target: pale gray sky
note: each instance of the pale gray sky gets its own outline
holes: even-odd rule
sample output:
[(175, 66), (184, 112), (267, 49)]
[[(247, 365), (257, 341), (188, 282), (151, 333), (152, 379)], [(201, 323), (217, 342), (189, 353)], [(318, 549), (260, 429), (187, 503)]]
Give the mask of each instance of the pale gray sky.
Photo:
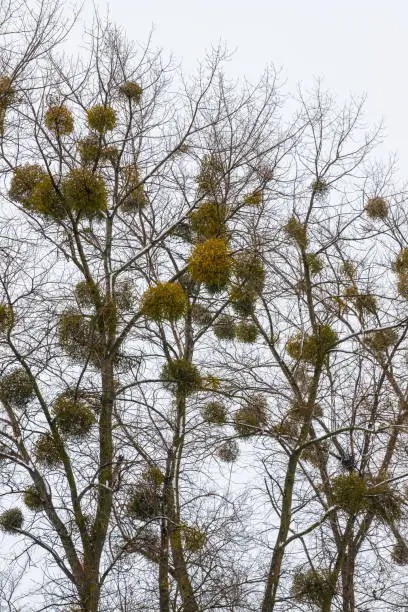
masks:
[(129, 38), (144, 41), (153, 26), (155, 45), (162, 47), (182, 61), (186, 71), (193, 70), (197, 62), (209, 47), (221, 41), (236, 52), (230, 64), (231, 73), (255, 80), (266, 64), (272, 62), (283, 69), (282, 74), (293, 91), (299, 81), (306, 87), (311, 86), (315, 77), (321, 77), (328, 89), (341, 99), (351, 93), (357, 95), (368, 93), (367, 116), (369, 121), (375, 123), (383, 117), (387, 130), (386, 150), (399, 152), (401, 175), (408, 177), (408, 80), (406, 74), (408, 54), (408, 0), (343, 0), (339, 2), (331, 0), (170, 0), (114, 0), (108, 3), (103, 0), (94, 0), (98, 10), (103, 14), (108, 6), (112, 19), (126, 29)]

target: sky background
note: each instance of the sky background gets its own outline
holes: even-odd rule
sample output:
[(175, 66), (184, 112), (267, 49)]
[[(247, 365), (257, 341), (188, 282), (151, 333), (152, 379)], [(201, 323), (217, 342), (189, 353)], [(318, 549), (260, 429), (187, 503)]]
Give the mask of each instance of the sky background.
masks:
[[(408, 178), (408, 83), (406, 66), (408, 61), (408, 2), (404, 0), (344, 0), (337, 2), (330, 0), (155, 0), (115, 0), (108, 4), (103, 0), (93, 0), (101, 15), (109, 10), (111, 19), (125, 29), (129, 38), (144, 42), (153, 28), (153, 43), (179, 60), (186, 72), (192, 72), (207, 50), (221, 42), (235, 52), (227, 67), (232, 76), (243, 76), (254, 82), (266, 65), (272, 63), (281, 70), (286, 90), (294, 92), (299, 82), (307, 89), (312, 87), (317, 77), (339, 99), (367, 94), (366, 110), (368, 122), (375, 124), (383, 119), (386, 127), (385, 144), (381, 150), (382, 156), (391, 151), (398, 153), (400, 176)], [(92, 0), (86, 0), (81, 20), (90, 23), (93, 7)]]

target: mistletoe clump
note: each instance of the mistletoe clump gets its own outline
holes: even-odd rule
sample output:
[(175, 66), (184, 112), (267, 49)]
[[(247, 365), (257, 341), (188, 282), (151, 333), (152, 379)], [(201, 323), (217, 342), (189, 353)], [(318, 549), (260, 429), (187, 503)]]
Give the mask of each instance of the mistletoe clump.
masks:
[(202, 413), (203, 419), (206, 423), (210, 424), (219, 425), (223, 425), (226, 423), (227, 415), (226, 407), (222, 402), (213, 401), (206, 404), (203, 408)]
[(127, 511), (129, 515), (140, 520), (150, 520), (156, 517), (160, 514), (161, 498), (161, 487), (164, 481), (164, 477), (160, 469), (154, 466), (151, 466), (143, 473), (141, 478), (133, 489), (129, 498), (127, 506)]
[(362, 314), (366, 312), (374, 315), (377, 311), (377, 301), (375, 296), (371, 294), (364, 294), (360, 293), (358, 289), (355, 285), (351, 285), (345, 289), (344, 294), (345, 298), (352, 302), (357, 310)]
[(37, 183), (41, 181), (45, 175), (44, 171), (39, 165), (35, 164), (33, 165), (27, 164), (14, 169), (13, 176), (10, 183), (9, 196), (12, 200), (21, 204), (28, 208), (30, 207), (30, 201), (33, 190), (37, 184)]
[(394, 545), (392, 550), (391, 557), (392, 561), (397, 565), (404, 566), (408, 565), (408, 547), (406, 543), (401, 539)]
[(196, 234), (199, 240), (206, 240), (212, 238), (222, 237), (227, 235), (226, 220), (226, 209), (225, 205), (218, 204), (214, 202), (207, 202), (202, 204), (198, 209), (190, 214), (191, 227)]
[(0, 379), (0, 399), (6, 403), (10, 404), (18, 408), (23, 408), (32, 400), (35, 395), (35, 389), (33, 381), (24, 368), (16, 368), (4, 377)]
[(332, 488), (333, 502), (346, 512), (350, 514), (356, 514), (366, 509), (367, 503), (368, 486), (366, 480), (357, 473), (353, 472), (341, 475), (335, 478), (332, 483)]
[(293, 239), (300, 248), (306, 248), (308, 241), (307, 235), (306, 228), (295, 216), (292, 216), (283, 228), (288, 236)]
[(160, 514), (160, 499), (156, 490), (151, 488), (147, 483), (140, 483), (133, 491), (128, 501), (127, 508), (128, 515), (140, 520), (152, 520)]
[(35, 448), (35, 456), (38, 462), (44, 466), (50, 468), (54, 467), (62, 463), (61, 455), (55, 440), (51, 432), (47, 432), (40, 435), (36, 443)]
[(384, 482), (384, 475), (380, 474), (379, 477), (369, 484), (367, 495), (366, 504), (367, 511), (383, 522), (388, 524), (392, 524), (400, 520), (402, 513), (402, 500), (396, 490), (392, 488), (388, 482)]
[(217, 453), (218, 458), (222, 461), (226, 463), (230, 463), (235, 462), (239, 455), (239, 446), (235, 440), (227, 440), (218, 448)]
[(44, 122), (48, 130), (54, 133), (58, 136), (62, 136), (72, 134), (74, 127), (74, 123), (71, 111), (65, 105), (59, 105), (48, 108), (45, 114)]
[(244, 198), (244, 204), (250, 206), (260, 206), (263, 202), (263, 190), (258, 190), (246, 195)]
[(393, 329), (385, 329), (383, 330), (379, 330), (366, 335), (364, 339), (366, 344), (374, 351), (380, 353), (385, 351), (389, 348), (395, 345), (398, 340), (398, 333)]
[(86, 168), (72, 169), (65, 179), (62, 188), (63, 194), (69, 206), (76, 212), (81, 212), (86, 215), (92, 215), (106, 210), (107, 206), (107, 193), (103, 178)]
[(18, 508), (13, 508), (3, 512), (0, 516), (0, 526), (1, 530), (7, 533), (12, 534), (18, 530), (22, 529), (24, 521), (23, 515), (22, 511)]
[(249, 249), (237, 255), (234, 259), (234, 272), (240, 284), (245, 287), (246, 292), (260, 294), (263, 290), (265, 279), (265, 268), (261, 256), (254, 250)]
[[(81, 362), (90, 359), (97, 366), (104, 352), (104, 343), (102, 335), (96, 330), (95, 320), (85, 316), (73, 309), (69, 309), (61, 314), (58, 327), (58, 333), (60, 345), (68, 356), (75, 361)], [(102, 319), (101, 323), (103, 323), (103, 317), (100, 315)]]
[(304, 601), (317, 606), (321, 607), (329, 593), (333, 591), (333, 586), (331, 576), (328, 570), (309, 570), (305, 572), (299, 572), (294, 575), (291, 591), (294, 598), (298, 601)]
[(317, 179), (312, 183), (311, 187), (312, 191), (315, 196), (315, 197), (322, 198), (328, 193), (329, 189), (329, 185), (325, 181), (321, 179)]
[(150, 484), (154, 487), (159, 487), (163, 484), (165, 479), (163, 474), (161, 470), (157, 466), (151, 465), (143, 472), (142, 477), (143, 481)]
[(183, 535), (185, 549), (190, 552), (196, 552), (202, 549), (205, 545), (207, 541), (207, 537), (205, 533), (199, 528), (195, 526), (181, 525), (182, 536)]
[(236, 339), (244, 343), (250, 344), (256, 342), (258, 334), (258, 329), (256, 325), (251, 322), (241, 321), (236, 327)]
[(130, 100), (134, 102), (139, 102), (143, 92), (141, 85), (136, 82), (132, 81), (125, 81), (119, 88), (119, 92), (125, 97)]
[(205, 327), (208, 326), (212, 323), (213, 317), (212, 313), (204, 306), (201, 304), (197, 303), (192, 306), (191, 311), (192, 321), (198, 325)]
[(3, 134), (4, 130), (4, 126), (7, 108), (14, 102), (16, 91), (13, 86), (11, 77), (6, 76), (1, 76), (0, 79), (0, 134)]
[(189, 259), (189, 271), (193, 280), (202, 283), (216, 289), (220, 290), (224, 288), (228, 282), (232, 263), (230, 253), (226, 241), (219, 238), (213, 238), (196, 245)]
[(23, 500), (25, 504), (30, 510), (34, 512), (38, 512), (44, 509), (46, 503), (44, 499), (42, 499), (41, 495), (35, 485), (30, 485), (24, 492)]
[(144, 188), (143, 183), (141, 182), (139, 170), (136, 166), (126, 166), (123, 171), (123, 175), (125, 180), (124, 189), (124, 194), (121, 205), (122, 211), (126, 213), (141, 209), (145, 207), (148, 200)]
[(109, 131), (113, 130), (115, 128), (117, 119), (115, 110), (112, 107), (103, 105), (95, 105), (87, 111), (87, 119), (89, 127), (99, 133), (104, 134)]
[(9, 331), (13, 327), (14, 321), (14, 314), (13, 310), (11, 306), (7, 304), (0, 304), (0, 333), (4, 333)]
[(66, 216), (67, 212), (64, 205), (64, 202), (53, 178), (46, 173), (36, 184), (33, 189), (27, 206), (25, 207), (40, 214), (58, 221), (63, 219)]
[(408, 248), (403, 248), (400, 252), (396, 260), (393, 265), (393, 269), (396, 273), (398, 277), (397, 289), (399, 293), (404, 299), (408, 299)]
[(101, 298), (99, 288), (95, 283), (86, 281), (80, 281), (75, 287), (74, 291), (75, 297), (79, 306), (86, 308), (91, 308), (95, 306), (99, 302)]
[(322, 463), (326, 465), (329, 458), (329, 449), (327, 443), (322, 442), (319, 444), (315, 444), (307, 446), (302, 452), (301, 457), (302, 460), (306, 461), (315, 467), (319, 468)]
[(215, 155), (205, 155), (202, 161), (199, 174), (196, 179), (199, 191), (203, 193), (209, 193), (214, 194), (219, 190), (220, 184), (224, 174), (224, 171), (222, 161)]
[(279, 438), (295, 440), (299, 437), (299, 427), (297, 422), (293, 419), (286, 419), (278, 423), (274, 424), (271, 429), (274, 435)]
[(161, 375), (161, 380), (171, 387), (175, 386), (178, 392), (184, 395), (189, 395), (200, 390), (202, 386), (202, 378), (197, 367), (185, 359), (174, 359), (167, 362), (163, 367)]
[(256, 294), (249, 286), (237, 285), (233, 285), (229, 292), (229, 296), (232, 309), (239, 315), (244, 317), (249, 316), (254, 313), (255, 306), (256, 302)]
[(365, 211), (370, 219), (377, 220), (383, 220), (387, 218), (388, 214), (388, 205), (385, 199), (378, 197), (374, 197), (369, 199), (365, 207)]
[(86, 436), (90, 431), (96, 420), (93, 410), (83, 401), (75, 399), (71, 394), (63, 393), (57, 399), (54, 404), (53, 409), (58, 427), (64, 435), (79, 438)]
[(327, 352), (335, 346), (338, 340), (338, 335), (329, 325), (319, 325), (316, 330), (316, 334), (305, 334), (299, 333), (289, 339), (286, 345), (286, 350), (290, 356), (294, 359), (311, 363), (321, 362), (324, 358)]
[(221, 340), (234, 340), (236, 333), (236, 325), (234, 319), (229, 315), (221, 315), (215, 322), (213, 326), (214, 335)]
[(16, 96), (16, 91), (13, 85), (12, 79), (7, 76), (0, 76), (0, 108), (5, 109), (11, 105), (14, 101)]
[(297, 420), (301, 420), (312, 417), (314, 418), (318, 418), (323, 416), (323, 412), (322, 408), (319, 404), (315, 404), (311, 406), (306, 402), (300, 401), (294, 401), (291, 406), (289, 412), (288, 416), (292, 419)]
[(314, 276), (320, 273), (323, 269), (324, 265), (322, 259), (317, 256), (316, 254), (312, 253), (307, 253), (306, 256), (306, 260), (310, 275)]
[(244, 437), (248, 437), (257, 434), (261, 428), (265, 426), (267, 422), (267, 401), (264, 395), (260, 394), (257, 394), (247, 401), (245, 405), (236, 412), (234, 418), (234, 426), (238, 434)]
[(180, 284), (176, 282), (163, 282), (147, 289), (143, 295), (141, 302), (141, 312), (148, 318), (156, 322), (167, 321), (173, 322), (183, 317), (186, 313), (188, 306), (188, 299), (184, 290)]

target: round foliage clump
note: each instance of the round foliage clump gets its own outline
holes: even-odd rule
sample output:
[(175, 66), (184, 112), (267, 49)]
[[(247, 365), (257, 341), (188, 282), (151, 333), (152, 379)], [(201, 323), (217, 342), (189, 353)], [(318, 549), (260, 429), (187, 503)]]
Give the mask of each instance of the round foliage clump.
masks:
[(53, 406), (53, 410), (59, 430), (65, 435), (80, 438), (86, 436), (90, 431), (96, 420), (93, 410), (86, 404), (82, 401), (76, 400), (69, 394), (64, 393), (58, 397)]
[(12, 534), (23, 527), (24, 520), (22, 511), (18, 508), (13, 508), (3, 512), (0, 516), (0, 527), (2, 531)]
[(220, 402), (213, 401), (208, 403), (203, 407), (202, 414), (204, 421), (209, 424), (222, 425), (226, 423), (227, 416), (227, 412), (226, 408), (224, 404)]
[(325, 181), (321, 179), (317, 179), (312, 183), (311, 187), (312, 191), (315, 196), (315, 197), (322, 198), (327, 194), (329, 190), (329, 186)]
[(175, 321), (183, 317), (186, 313), (188, 306), (188, 299), (184, 290), (180, 284), (176, 282), (162, 282), (146, 290), (142, 297), (141, 304), (141, 312), (148, 318), (156, 322), (167, 321)]
[(396, 260), (393, 265), (393, 268), (395, 272), (400, 273), (408, 273), (408, 248), (402, 248)]
[(299, 428), (298, 424), (295, 420), (291, 419), (286, 419), (281, 422), (274, 424), (271, 429), (275, 436), (279, 438), (289, 439), (296, 440), (299, 435)]
[(305, 461), (318, 468), (323, 464), (326, 465), (328, 461), (329, 457), (329, 449), (327, 444), (322, 441), (319, 445), (315, 444), (307, 446), (302, 452), (301, 459)]
[(98, 286), (94, 282), (80, 281), (75, 287), (74, 291), (75, 297), (79, 306), (86, 308), (91, 308), (98, 304), (101, 298)]
[(238, 458), (239, 454), (239, 446), (235, 440), (226, 440), (218, 449), (217, 454), (219, 459), (224, 462), (229, 463), (234, 462)]
[(161, 470), (157, 466), (151, 465), (143, 472), (142, 477), (144, 482), (149, 483), (153, 487), (159, 487), (163, 484), (165, 479), (163, 474)]
[(323, 269), (324, 265), (322, 259), (317, 256), (316, 254), (312, 253), (307, 253), (306, 256), (306, 260), (310, 276), (314, 276), (320, 273)]
[(0, 76), (0, 108), (5, 109), (12, 104), (15, 99), (16, 95), (16, 91), (13, 85), (12, 79), (7, 76)]
[(344, 296), (351, 302), (352, 302), (357, 310), (362, 314), (365, 312), (373, 314), (377, 313), (377, 301), (375, 296), (371, 294), (364, 294), (360, 293), (358, 289), (355, 285), (351, 285), (346, 288), (344, 292)]
[(46, 467), (51, 468), (61, 464), (62, 460), (58, 447), (52, 433), (46, 432), (39, 437), (36, 443), (35, 448), (35, 455), (38, 462)]
[(69, 135), (74, 130), (74, 123), (71, 111), (65, 105), (59, 105), (48, 108), (45, 114), (44, 122), (48, 130), (49, 130), (59, 136)]
[(382, 475), (369, 484), (366, 503), (367, 511), (372, 514), (381, 521), (388, 524), (392, 524), (400, 520), (402, 512), (402, 499), (395, 489), (392, 488), (388, 482), (382, 482)]
[(237, 255), (234, 260), (234, 270), (236, 277), (247, 293), (251, 293), (253, 292), (257, 294), (261, 293), (265, 282), (265, 270), (262, 259), (258, 253), (251, 250), (247, 250)]
[(1, 400), (18, 408), (23, 408), (32, 400), (35, 395), (34, 383), (28, 373), (22, 368), (16, 368), (2, 378), (0, 380), (0, 396)]
[(306, 419), (311, 417), (318, 418), (323, 416), (323, 412), (322, 408), (319, 404), (315, 404), (311, 406), (306, 402), (299, 401), (295, 400), (291, 406), (288, 414), (289, 418), (296, 420), (301, 420)]
[(89, 127), (99, 133), (103, 134), (114, 129), (117, 119), (115, 110), (112, 107), (103, 105), (95, 105), (87, 111), (87, 119)]
[(41, 496), (36, 486), (32, 485), (27, 488), (24, 492), (23, 500), (25, 504), (31, 511), (36, 512), (43, 510), (46, 504), (45, 500)]
[(267, 401), (264, 395), (260, 394), (257, 394), (247, 401), (245, 405), (236, 412), (234, 418), (234, 426), (238, 434), (245, 437), (256, 435), (262, 427), (266, 425), (267, 421)]
[(394, 345), (395, 345), (398, 340), (398, 333), (393, 329), (386, 329), (382, 330), (379, 330), (366, 335), (365, 340), (366, 344), (375, 352), (383, 352)]
[(141, 482), (135, 488), (128, 499), (127, 510), (128, 514), (133, 517), (140, 520), (152, 520), (160, 514), (160, 497), (156, 488), (152, 488), (148, 483)]
[(125, 97), (135, 102), (139, 102), (143, 92), (141, 85), (136, 82), (132, 81), (125, 81), (119, 88), (120, 93)]
[(221, 315), (215, 322), (213, 326), (213, 330), (216, 337), (221, 340), (234, 340), (236, 333), (236, 326), (233, 317), (226, 315)]
[(236, 328), (236, 339), (244, 343), (250, 344), (255, 342), (257, 338), (258, 334), (258, 329), (256, 325), (250, 322), (241, 321)]
[(256, 300), (256, 293), (252, 290), (250, 286), (235, 285), (230, 288), (229, 295), (231, 306), (234, 311), (241, 316), (245, 317), (250, 315), (254, 313), (255, 306)]
[(12, 200), (21, 204), (28, 208), (30, 207), (30, 200), (34, 187), (44, 178), (45, 174), (44, 170), (38, 164), (31, 165), (27, 164), (19, 167), (14, 170), (12, 179), (11, 179), (9, 191), (9, 196)]
[(378, 197), (374, 197), (369, 199), (365, 207), (365, 211), (370, 219), (377, 220), (383, 220), (387, 218), (388, 214), (388, 205), (385, 199)]
[(126, 166), (123, 171), (124, 182), (122, 199), (121, 208), (123, 212), (132, 212), (144, 208), (148, 202), (143, 183), (142, 184), (139, 171), (136, 166)]
[(308, 241), (307, 235), (306, 228), (296, 217), (292, 216), (283, 228), (288, 236), (294, 240), (300, 248), (306, 248)]
[(181, 527), (183, 536), (185, 549), (190, 552), (196, 552), (202, 549), (205, 545), (207, 541), (207, 537), (205, 533), (200, 528), (184, 525)]
[(290, 356), (294, 359), (311, 363), (319, 362), (323, 360), (327, 352), (335, 346), (338, 340), (337, 334), (329, 325), (319, 325), (316, 330), (316, 333), (311, 335), (299, 333), (289, 339), (286, 345), (286, 350)]
[(8, 331), (12, 328), (14, 321), (14, 315), (13, 310), (11, 306), (7, 304), (0, 304), (0, 333), (4, 333)]
[(347, 474), (341, 475), (335, 478), (332, 483), (332, 488), (333, 502), (346, 512), (350, 514), (356, 514), (362, 511), (366, 508), (367, 502), (368, 487), (365, 479), (357, 473), (352, 472)]
[(226, 209), (225, 205), (221, 205), (213, 202), (208, 202), (200, 205), (198, 209), (190, 214), (190, 218), (191, 226), (197, 237), (201, 240), (226, 236), (227, 232), (226, 223)]
[(251, 206), (260, 206), (263, 202), (263, 190), (258, 190), (246, 195), (244, 198), (244, 204)]
[(212, 238), (195, 246), (189, 260), (189, 271), (193, 280), (220, 289), (224, 288), (228, 282), (232, 263), (230, 253), (226, 241), (219, 238)]
[(202, 378), (197, 367), (185, 359), (174, 359), (167, 362), (163, 367), (161, 375), (161, 380), (171, 386), (175, 385), (177, 392), (185, 395), (189, 395), (200, 390), (202, 386)]
[(320, 607), (324, 602), (329, 593), (333, 591), (333, 586), (330, 574), (327, 570), (308, 570), (308, 571), (295, 574), (292, 585), (291, 591), (294, 598), (298, 601), (304, 601)]
[(408, 565), (408, 547), (405, 542), (402, 540), (397, 542), (394, 546), (392, 550), (391, 557), (392, 561), (397, 565), (404, 566)]
[(62, 220), (66, 215), (66, 210), (63, 199), (60, 194), (52, 177), (46, 174), (39, 180), (33, 188), (32, 192), (26, 207), (27, 208), (38, 213), (56, 220)]
[(215, 155), (206, 155), (202, 160), (199, 174), (197, 180), (198, 189), (203, 193), (207, 193), (214, 194), (219, 190), (224, 173), (222, 161)]
[(193, 322), (199, 325), (204, 327), (208, 326), (212, 323), (213, 317), (212, 313), (204, 306), (201, 304), (197, 303), (192, 306), (191, 313), (192, 318)]
[(107, 206), (107, 194), (105, 185), (102, 178), (87, 168), (78, 168), (70, 171), (63, 183), (62, 190), (68, 205), (75, 211), (90, 215), (106, 210)]

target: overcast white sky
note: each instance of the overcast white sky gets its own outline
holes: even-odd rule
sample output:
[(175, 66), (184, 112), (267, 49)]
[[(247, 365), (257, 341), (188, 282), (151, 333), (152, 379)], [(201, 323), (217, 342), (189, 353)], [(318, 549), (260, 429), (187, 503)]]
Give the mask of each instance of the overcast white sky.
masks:
[[(310, 87), (316, 77), (321, 77), (325, 85), (340, 99), (350, 94), (368, 94), (367, 115), (370, 122), (376, 123), (383, 118), (386, 126), (386, 150), (398, 152), (401, 175), (408, 177), (408, 83), (406, 66), (408, 62), (408, 0), (344, 0), (340, 2), (332, 0), (145, 0), (114, 0), (110, 3), (100, 0), (94, 0), (96, 7), (103, 14), (108, 6), (112, 20), (125, 27), (129, 38), (144, 41), (154, 27), (154, 43), (169, 52), (182, 62), (186, 71), (192, 70), (207, 49), (221, 41), (226, 43), (229, 49), (236, 51), (230, 65), (231, 73), (255, 80), (266, 64), (271, 62), (281, 68), (288, 87), (294, 90), (298, 82)], [(86, 0), (84, 18), (90, 13), (91, 0)]]

